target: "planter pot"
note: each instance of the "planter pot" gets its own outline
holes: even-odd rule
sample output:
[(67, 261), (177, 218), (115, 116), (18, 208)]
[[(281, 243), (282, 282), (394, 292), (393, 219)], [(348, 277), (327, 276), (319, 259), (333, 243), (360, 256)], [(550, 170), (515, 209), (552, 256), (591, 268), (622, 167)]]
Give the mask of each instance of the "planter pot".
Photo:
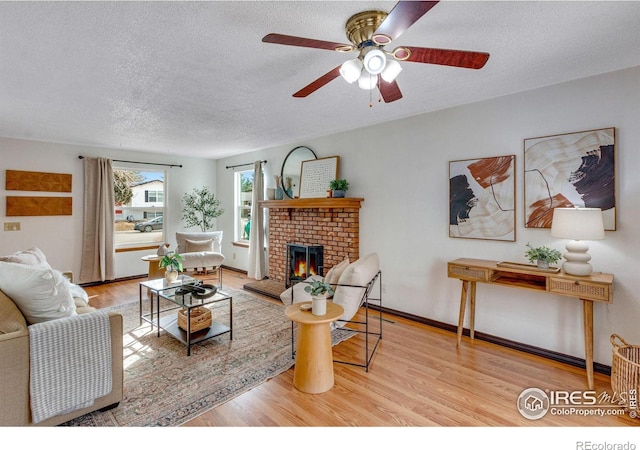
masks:
[(321, 316), (326, 314), (326, 306), (327, 300), (325, 296), (312, 296), (312, 314), (314, 315)]
[(165, 272), (165, 278), (167, 281), (167, 282), (171, 283), (175, 282), (179, 274), (178, 271), (174, 270), (169, 270), (167, 267), (167, 269)]
[(537, 263), (537, 267), (541, 269), (549, 269), (549, 262), (545, 261), (542, 261), (538, 260)]
[(344, 198), (345, 196), (345, 191), (343, 190), (333, 190), (332, 193), (332, 197), (335, 198)]

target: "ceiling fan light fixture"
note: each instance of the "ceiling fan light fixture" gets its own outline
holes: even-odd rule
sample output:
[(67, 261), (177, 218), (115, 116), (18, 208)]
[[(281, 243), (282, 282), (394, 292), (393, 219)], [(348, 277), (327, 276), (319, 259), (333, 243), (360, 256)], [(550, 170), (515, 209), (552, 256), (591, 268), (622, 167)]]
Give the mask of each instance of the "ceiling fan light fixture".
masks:
[(372, 90), (376, 87), (377, 83), (378, 77), (377, 75), (373, 75), (366, 71), (363, 71), (358, 79), (358, 84), (361, 89), (366, 90)]
[(349, 60), (343, 63), (339, 71), (344, 80), (349, 83), (353, 83), (360, 77), (362, 70), (363, 65), (360, 59), (356, 58), (356, 59)]
[(363, 64), (366, 70), (371, 74), (376, 75), (381, 73), (385, 69), (387, 62), (386, 56), (383, 51), (377, 48), (371, 47), (365, 52), (364, 57)]
[(402, 66), (398, 62), (394, 60), (388, 60), (385, 68), (380, 75), (384, 81), (389, 83), (395, 80), (396, 78), (402, 70)]

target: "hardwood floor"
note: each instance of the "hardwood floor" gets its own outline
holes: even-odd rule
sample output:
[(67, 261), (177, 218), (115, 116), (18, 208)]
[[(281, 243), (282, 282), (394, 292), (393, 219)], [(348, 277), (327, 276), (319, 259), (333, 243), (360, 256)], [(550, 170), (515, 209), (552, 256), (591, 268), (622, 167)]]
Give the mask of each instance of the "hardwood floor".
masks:
[[(292, 386), (293, 369), (188, 422), (184, 427), (229, 427), (320, 426), (343, 427), (497, 427), (620, 427), (640, 425), (640, 419), (631, 419), (628, 414), (609, 415), (621, 409), (606, 402), (588, 411), (601, 411), (602, 415), (586, 415), (587, 409), (579, 408), (572, 414), (547, 414), (537, 421), (524, 418), (516, 408), (517, 398), (524, 389), (533, 387), (548, 391), (582, 391), (587, 389), (585, 370), (481, 341), (472, 342), (465, 337), (460, 347), (456, 349), (456, 334), (390, 315), (385, 315), (383, 338), (368, 373), (362, 368), (344, 364), (334, 364), (336, 386), (328, 392), (316, 395), (299, 392)], [(138, 298), (138, 279), (85, 288), (90, 295), (97, 295), (90, 302), (101, 308)], [(357, 336), (333, 347), (336, 359), (349, 359), (362, 350), (364, 336)], [(249, 280), (241, 273), (225, 270), (223, 276), (223, 285), (238, 290)], [(595, 390), (597, 394), (611, 394), (610, 377), (595, 373)], [(250, 293), (267, 301), (276, 300)]]

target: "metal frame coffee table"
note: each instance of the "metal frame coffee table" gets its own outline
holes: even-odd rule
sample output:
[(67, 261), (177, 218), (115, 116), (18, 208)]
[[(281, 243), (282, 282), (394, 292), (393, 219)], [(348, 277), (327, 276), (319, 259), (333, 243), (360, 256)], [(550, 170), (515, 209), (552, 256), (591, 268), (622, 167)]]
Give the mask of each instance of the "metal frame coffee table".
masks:
[[(156, 303), (159, 304), (158, 297), (160, 292), (171, 289), (177, 288), (183, 285), (193, 285), (201, 282), (197, 279), (187, 275), (179, 275), (175, 281), (171, 283), (167, 281), (164, 277), (145, 281), (139, 283), (139, 306), (140, 326), (144, 320), (145, 321), (153, 326), (155, 324), (153, 319), (154, 313), (154, 296), (156, 299)], [(147, 288), (150, 308), (150, 312), (146, 314), (143, 314), (143, 288)]]
[[(224, 334), (229, 333), (229, 339), (233, 340), (233, 304), (232, 295), (219, 291), (212, 296), (207, 298), (197, 298), (190, 293), (183, 294), (177, 293), (177, 288), (170, 290), (164, 290), (160, 292), (156, 300), (157, 312), (157, 320), (154, 321), (158, 328), (158, 337), (160, 334), (160, 328), (187, 346), (187, 356), (190, 356), (191, 346), (207, 340)], [(223, 301), (229, 301), (229, 324), (224, 324), (214, 320), (210, 327), (192, 333), (190, 332), (191, 318), (191, 311), (197, 307), (204, 307)], [(178, 314), (168, 314), (171, 310), (186, 309), (187, 323), (188, 330), (184, 330), (178, 326)], [(176, 304), (175, 308), (168, 308), (160, 311), (160, 298)], [(166, 314), (161, 316), (161, 312)]]

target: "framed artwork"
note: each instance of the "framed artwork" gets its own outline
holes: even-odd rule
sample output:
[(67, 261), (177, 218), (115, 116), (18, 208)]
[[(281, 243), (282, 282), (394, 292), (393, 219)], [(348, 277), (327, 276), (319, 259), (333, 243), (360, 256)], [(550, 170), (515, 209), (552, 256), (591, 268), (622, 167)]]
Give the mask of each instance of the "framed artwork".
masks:
[(302, 163), (300, 181), (300, 189), (299, 198), (325, 198), (331, 181), (338, 178), (338, 174), (339, 156), (335, 156), (304, 161)]
[(553, 209), (557, 207), (577, 207), (602, 208), (605, 230), (616, 230), (615, 150), (615, 128), (604, 128), (594, 130), (524, 139), (524, 220), (526, 228), (550, 228), (552, 223)]
[(482, 239), (508, 241), (515, 241), (515, 155), (508, 155), (487, 158), (453, 161), (449, 162), (449, 200), (450, 212), (449, 237)]

